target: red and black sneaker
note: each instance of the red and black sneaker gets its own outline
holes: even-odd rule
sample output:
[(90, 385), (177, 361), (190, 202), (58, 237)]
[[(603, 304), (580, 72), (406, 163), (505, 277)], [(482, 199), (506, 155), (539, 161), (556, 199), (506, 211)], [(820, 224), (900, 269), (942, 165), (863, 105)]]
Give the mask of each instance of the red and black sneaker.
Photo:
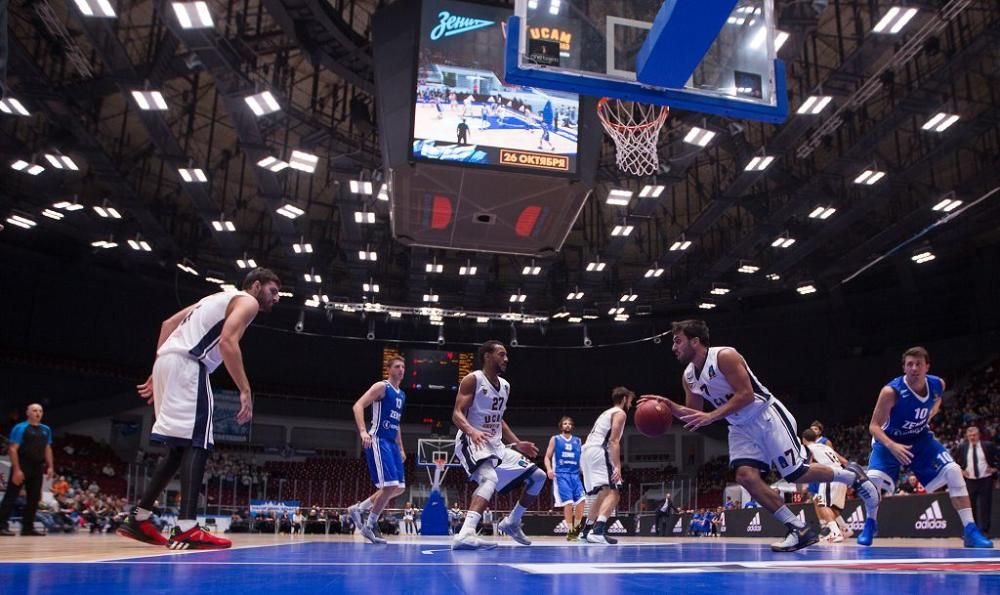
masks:
[(167, 545), (168, 541), (149, 520), (139, 521), (135, 519), (134, 515), (129, 515), (116, 531), (118, 535), (130, 538), (141, 542), (159, 546)]
[(227, 539), (217, 537), (203, 530), (197, 525), (188, 530), (173, 536), (169, 540), (167, 544), (168, 548), (174, 550), (183, 550), (226, 549), (232, 547), (232, 542)]

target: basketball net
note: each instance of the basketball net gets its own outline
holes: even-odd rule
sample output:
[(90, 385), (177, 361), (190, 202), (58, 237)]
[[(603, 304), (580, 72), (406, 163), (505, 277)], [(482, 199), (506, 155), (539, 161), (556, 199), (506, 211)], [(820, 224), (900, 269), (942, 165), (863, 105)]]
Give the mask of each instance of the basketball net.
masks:
[(651, 175), (657, 172), (659, 168), (657, 148), (659, 133), (669, 114), (669, 108), (665, 106), (653, 105), (612, 98), (601, 98), (597, 105), (597, 111), (604, 129), (614, 140), (616, 147), (616, 162), (620, 170), (639, 176)]

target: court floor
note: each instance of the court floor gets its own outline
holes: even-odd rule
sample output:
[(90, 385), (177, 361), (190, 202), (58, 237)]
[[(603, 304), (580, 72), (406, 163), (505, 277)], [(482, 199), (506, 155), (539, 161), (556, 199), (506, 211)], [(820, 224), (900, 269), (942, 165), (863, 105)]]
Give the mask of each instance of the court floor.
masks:
[(1000, 593), (1000, 552), (993, 550), (965, 550), (957, 540), (885, 540), (879, 547), (861, 548), (852, 544), (814, 546), (793, 554), (773, 554), (764, 539), (681, 539), (669, 541), (625, 540), (618, 546), (579, 545), (544, 537), (528, 548), (501, 539), (498, 549), (482, 552), (451, 552), (446, 538), (400, 538), (378, 547), (354, 537), (236, 536), (233, 550), (171, 553), (110, 535), (75, 535), (38, 538), (0, 538), (0, 592), (7, 594), (60, 593), (114, 595), (129, 593), (230, 593), (242, 595), (302, 589), (301, 593), (534, 593), (574, 593), (663, 592), (673, 590), (735, 594), (844, 592), (849, 593)]

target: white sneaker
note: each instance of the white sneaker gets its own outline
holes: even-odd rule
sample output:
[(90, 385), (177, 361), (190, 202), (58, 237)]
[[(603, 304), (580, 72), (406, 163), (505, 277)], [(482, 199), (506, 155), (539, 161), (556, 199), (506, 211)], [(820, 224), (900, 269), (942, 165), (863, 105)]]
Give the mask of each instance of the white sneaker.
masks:
[(531, 545), (531, 541), (524, 534), (520, 523), (515, 524), (509, 521), (509, 516), (499, 523), (498, 528), (499, 532), (508, 536), (521, 545)]
[(473, 534), (464, 534), (459, 533), (454, 538), (452, 544), (452, 550), (489, 550), (497, 548), (497, 544), (493, 542), (483, 540), (477, 537)]
[(842, 533), (832, 533), (829, 537), (829, 543), (839, 543), (843, 542), (845, 538)]
[(387, 540), (376, 535), (372, 528), (366, 524), (362, 524), (359, 529), (360, 529), (360, 534), (374, 544), (386, 544)]
[(587, 535), (586, 540), (588, 543), (610, 545), (603, 534), (596, 534), (592, 531)]
[(349, 507), (347, 511), (353, 522), (356, 528), (360, 529), (364, 524), (364, 522), (361, 509), (356, 504)]

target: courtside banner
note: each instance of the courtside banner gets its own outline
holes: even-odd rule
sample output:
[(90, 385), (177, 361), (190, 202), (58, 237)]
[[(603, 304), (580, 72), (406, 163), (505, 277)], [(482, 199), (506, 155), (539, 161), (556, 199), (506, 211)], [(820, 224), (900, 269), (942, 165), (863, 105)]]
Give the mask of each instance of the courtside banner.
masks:
[(240, 425), (236, 419), (240, 408), (240, 400), (238, 391), (226, 390), (213, 390), (213, 400), (214, 404), (213, 417), (213, 436), (215, 442), (222, 443), (249, 444), (250, 440), (251, 423)]
[(278, 515), (281, 515), (293, 513), (300, 508), (300, 502), (296, 500), (287, 500), (283, 501), (277, 500), (250, 500), (250, 513), (255, 515), (262, 514), (267, 514), (273, 511)]
[[(545, 536), (567, 536), (567, 526), (562, 516), (540, 515), (525, 514), (523, 518), (522, 527), (526, 535)], [(611, 516), (607, 522), (607, 534), (611, 536), (636, 536), (636, 521), (633, 515)]]

